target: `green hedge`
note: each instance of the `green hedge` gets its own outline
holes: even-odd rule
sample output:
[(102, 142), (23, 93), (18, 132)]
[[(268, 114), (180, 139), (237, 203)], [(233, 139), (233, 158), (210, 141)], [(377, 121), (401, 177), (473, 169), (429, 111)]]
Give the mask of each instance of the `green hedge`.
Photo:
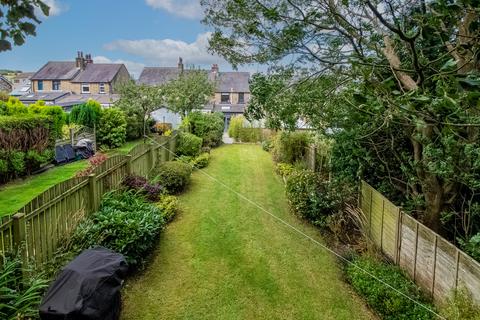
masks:
[(203, 146), (212, 147), (216, 147), (222, 143), (222, 139), (224, 128), (224, 118), (222, 113), (205, 113), (196, 111), (191, 113), (184, 119), (182, 124), (182, 128), (199, 137), (203, 139)]
[(282, 132), (276, 136), (273, 142), (273, 147), (272, 152), (273, 158), (275, 162), (280, 162), (294, 164), (298, 162), (303, 162), (305, 159), (306, 151), (312, 140), (311, 135), (307, 132), (297, 131), (299, 132)]
[(97, 132), (98, 142), (102, 147), (112, 148), (116, 148), (121, 146), (125, 143), (126, 139), (127, 131), (127, 123), (126, 118), (124, 113), (121, 109), (115, 108), (109, 108), (102, 111), (100, 118)]
[(30, 114), (20, 114), (22, 115), (4, 116), (0, 116), (0, 182), (5, 182), (29, 174), (34, 171), (39, 169), (42, 165), (51, 161), (54, 155), (53, 150), (55, 143), (56, 133), (51, 129), (55, 126), (53, 117), (48, 117), (44, 115)]

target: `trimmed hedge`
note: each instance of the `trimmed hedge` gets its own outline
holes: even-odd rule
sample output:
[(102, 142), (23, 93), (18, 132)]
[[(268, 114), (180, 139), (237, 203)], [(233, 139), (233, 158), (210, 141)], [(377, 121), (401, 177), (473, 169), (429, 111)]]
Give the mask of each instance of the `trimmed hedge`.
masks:
[(304, 161), (305, 157), (306, 151), (312, 139), (309, 133), (305, 132), (282, 132), (276, 136), (273, 142), (273, 147), (272, 152), (273, 158), (275, 162), (280, 162), (293, 164)]
[(50, 162), (54, 157), (53, 149), (55, 142), (55, 133), (51, 128), (54, 126), (53, 119), (43, 115), (25, 114), (20, 115), (8, 116), (0, 116), (0, 182), (4, 182), (29, 174), (38, 169), (44, 164)]
[(200, 154), (203, 140), (195, 135), (190, 133), (185, 132), (181, 132), (178, 136), (178, 141), (176, 151), (178, 155), (182, 155), (187, 156), (194, 157)]
[(164, 186), (168, 193), (173, 194), (177, 194), (182, 192), (186, 188), (190, 181), (190, 176), (192, 172), (192, 168), (190, 164), (183, 163), (179, 161), (168, 161), (161, 164), (154, 169), (153, 176), (153, 181), (159, 183)]

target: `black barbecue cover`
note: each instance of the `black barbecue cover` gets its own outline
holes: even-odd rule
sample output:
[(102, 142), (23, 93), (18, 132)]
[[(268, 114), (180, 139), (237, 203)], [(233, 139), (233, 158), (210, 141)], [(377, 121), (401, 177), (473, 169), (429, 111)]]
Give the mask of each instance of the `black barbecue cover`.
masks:
[(103, 247), (99, 247), (85, 250), (65, 267), (49, 288), (40, 306), (40, 318), (44, 320), (64, 319), (73, 320), (89, 320), (94, 319), (111, 320), (119, 318), (121, 306), (120, 293), (122, 283), (128, 268), (125, 258), (121, 255)]

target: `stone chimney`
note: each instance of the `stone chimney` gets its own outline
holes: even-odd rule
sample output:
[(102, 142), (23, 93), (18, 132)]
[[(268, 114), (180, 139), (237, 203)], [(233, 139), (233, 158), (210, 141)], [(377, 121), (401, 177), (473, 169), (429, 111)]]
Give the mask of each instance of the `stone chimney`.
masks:
[(183, 60), (180, 56), (178, 62), (178, 70), (181, 72), (179, 73), (183, 73), (184, 69)]
[(83, 53), (82, 51), (78, 51), (77, 54), (77, 58), (75, 60), (76, 63), (76, 67), (82, 70), (84, 70), (87, 62), (83, 55)]
[(93, 58), (92, 60), (91, 54), (86, 54), (85, 59), (85, 64), (93, 64)]
[(218, 74), (219, 70), (218, 64), (212, 64), (211, 71), (212, 73), (217, 74)]

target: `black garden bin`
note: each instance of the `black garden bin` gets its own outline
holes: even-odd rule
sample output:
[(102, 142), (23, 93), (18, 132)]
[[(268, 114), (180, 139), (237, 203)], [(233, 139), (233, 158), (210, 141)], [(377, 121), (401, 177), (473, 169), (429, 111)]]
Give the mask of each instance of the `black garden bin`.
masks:
[(121, 307), (120, 290), (128, 268), (125, 257), (106, 248), (98, 247), (97, 248), (85, 250), (65, 267), (54, 282), (50, 286), (40, 305), (39, 313), (42, 320), (57, 320), (61, 319), (70, 320), (114, 320), (119, 319)]

